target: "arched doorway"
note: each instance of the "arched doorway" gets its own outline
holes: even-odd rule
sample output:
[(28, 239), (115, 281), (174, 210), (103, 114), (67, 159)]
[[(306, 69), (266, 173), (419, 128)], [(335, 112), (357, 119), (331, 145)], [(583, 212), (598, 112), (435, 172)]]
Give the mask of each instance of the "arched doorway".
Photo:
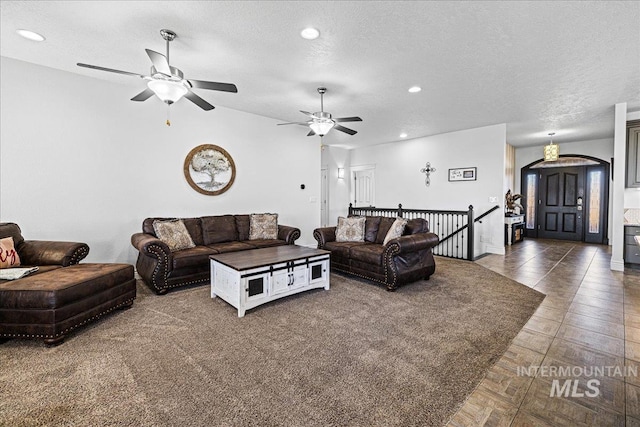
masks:
[(580, 241), (591, 243), (608, 244), (608, 208), (610, 164), (600, 159), (583, 155), (561, 155), (557, 161), (545, 161), (541, 159), (521, 168), (521, 187), (524, 198), (523, 206), (525, 213), (525, 236), (532, 237)]

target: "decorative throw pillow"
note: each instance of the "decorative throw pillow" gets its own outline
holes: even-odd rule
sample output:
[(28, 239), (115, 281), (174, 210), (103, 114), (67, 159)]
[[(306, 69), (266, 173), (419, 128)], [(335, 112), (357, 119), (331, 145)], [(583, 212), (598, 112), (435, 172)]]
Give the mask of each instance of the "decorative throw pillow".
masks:
[(387, 233), (383, 242), (383, 245), (386, 245), (390, 240), (401, 237), (404, 231), (406, 225), (408, 221), (407, 219), (399, 218), (398, 216)]
[(351, 217), (347, 218), (343, 217), (338, 217), (338, 221), (336, 229), (336, 242), (364, 242), (365, 232), (365, 225), (366, 217)]
[(380, 217), (380, 222), (378, 226), (378, 230), (376, 234), (375, 241), (376, 244), (380, 244), (382, 245), (387, 234), (393, 224), (395, 220), (395, 217)]
[(20, 266), (20, 259), (17, 252), (14, 247), (14, 242), (12, 237), (8, 237), (0, 239), (0, 268), (12, 268)]
[(278, 228), (277, 221), (278, 215), (265, 213), (266, 214), (251, 214), (250, 221), (249, 240), (270, 239), (278, 239)]
[(169, 248), (172, 252), (195, 247), (195, 245), (184, 223), (180, 218), (176, 220), (153, 221), (153, 226), (156, 236), (162, 241), (167, 244)]

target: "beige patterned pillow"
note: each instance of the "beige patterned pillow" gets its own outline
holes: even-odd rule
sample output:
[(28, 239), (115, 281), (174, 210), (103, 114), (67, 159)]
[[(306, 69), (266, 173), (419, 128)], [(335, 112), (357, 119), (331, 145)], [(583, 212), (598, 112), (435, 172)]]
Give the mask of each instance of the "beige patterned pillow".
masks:
[(336, 229), (336, 242), (364, 242), (365, 232), (365, 225), (366, 217), (351, 217), (347, 218), (343, 217), (338, 217), (338, 221)]
[(278, 215), (265, 213), (266, 214), (251, 214), (250, 221), (249, 240), (270, 239), (278, 239), (278, 228), (277, 221)]
[(398, 216), (387, 233), (383, 242), (383, 245), (385, 245), (391, 240), (402, 236), (403, 232), (408, 221), (407, 219), (399, 218)]
[(184, 223), (180, 218), (176, 220), (163, 220), (161, 221), (157, 220), (153, 222), (153, 228), (156, 235), (160, 240), (167, 244), (169, 248), (172, 252), (195, 247), (195, 245)]

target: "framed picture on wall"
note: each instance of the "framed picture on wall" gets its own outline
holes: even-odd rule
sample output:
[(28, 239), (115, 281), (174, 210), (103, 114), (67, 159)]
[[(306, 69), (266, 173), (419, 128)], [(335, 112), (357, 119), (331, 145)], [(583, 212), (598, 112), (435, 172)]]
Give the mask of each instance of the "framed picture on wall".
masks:
[(471, 181), (477, 179), (477, 167), (469, 167), (467, 168), (461, 168), (449, 169), (449, 174), (448, 181)]
[(233, 183), (235, 179), (236, 170), (234, 161), (226, 150), (218, 146), (209, 144), (203, 144), (192, 149), (185, 159), (184, 166), (184, 172), (186, 180), (193, 189), (200, 193), (207, 195), (218, 195), (223, 193), (229, 189)]

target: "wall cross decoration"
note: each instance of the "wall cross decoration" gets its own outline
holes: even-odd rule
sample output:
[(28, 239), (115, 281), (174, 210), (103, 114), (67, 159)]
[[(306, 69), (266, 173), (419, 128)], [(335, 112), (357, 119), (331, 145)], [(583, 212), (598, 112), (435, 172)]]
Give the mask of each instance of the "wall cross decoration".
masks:
[(430, 162), (427, 162), (424, 168), (420, 170), (421, 173), (425, 173), (426, 177), (425, 178), (425, 184), (426, 186), (430, 186), (430, 175), (431, 173), (436, 171), (436, 168), (432, 167), (431, 168)]

